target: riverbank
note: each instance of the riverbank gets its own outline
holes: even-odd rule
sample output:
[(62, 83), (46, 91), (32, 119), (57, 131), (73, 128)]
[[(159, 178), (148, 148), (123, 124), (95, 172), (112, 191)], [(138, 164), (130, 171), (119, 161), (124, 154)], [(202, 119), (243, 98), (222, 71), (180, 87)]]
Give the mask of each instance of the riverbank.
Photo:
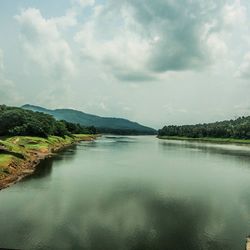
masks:
[(80, 135), (75, 135), (72, 137), (67, 136), (63, 137), (53, 136), (46, 138), (23, 136), (18, 136), (6, 138), (0, 141), (0, 190), (9, 186), (17, 182), (26, 176), (32, 174), (40, 161), (44, 159), (52, 156), (57, 152), (65, 148), (77, 143), (81, 141), (91, 141), (96, 139), (97, 135), (86, 135), (82, 134)]
[(226, 143), (233, 144), (249, 144), (250, 146), (250, 140), (241, 139), (225, 138), (208, 138), (210, 137), (198, 138), (182, 137), (176, 136), (158, 136), (159, 139), (172, 140), (182, 140), (189, 141), (204, 142), (219, 143), (223, 143), (228, 144)]

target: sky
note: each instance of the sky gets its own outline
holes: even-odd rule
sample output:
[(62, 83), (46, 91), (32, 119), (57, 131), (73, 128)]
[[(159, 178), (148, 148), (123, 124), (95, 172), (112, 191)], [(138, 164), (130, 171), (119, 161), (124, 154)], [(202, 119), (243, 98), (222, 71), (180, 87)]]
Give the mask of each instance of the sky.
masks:
[(157, 128), (171, 124), (194, 124), (234, 118), (250, 114), (250, 2), (246, 0), (97, 0), (0, 0), (0, 102), (13, 106), (20, 106), (27, 103), (50, 108), (72, 108), (96, 115), (127, 118)]

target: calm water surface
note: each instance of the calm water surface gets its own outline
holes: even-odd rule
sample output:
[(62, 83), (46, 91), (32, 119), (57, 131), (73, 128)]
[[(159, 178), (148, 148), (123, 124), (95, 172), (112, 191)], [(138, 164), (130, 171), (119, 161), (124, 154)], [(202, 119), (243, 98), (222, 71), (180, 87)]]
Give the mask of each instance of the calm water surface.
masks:
[(118, 137), (106, 136), (94, 142), (83, 143), (60, 154), (54, 158), (44, 161), (39, 167), (34, 175), (11, 187), (0, 192), (0, 247), (4, 248), (27, 249), (52, 249), (135, 250), (159, 249), (170, 250), (243, 250), (245, 246), (245, 238), (250, 232), (250, 147), (159, 140), (153, 137)]

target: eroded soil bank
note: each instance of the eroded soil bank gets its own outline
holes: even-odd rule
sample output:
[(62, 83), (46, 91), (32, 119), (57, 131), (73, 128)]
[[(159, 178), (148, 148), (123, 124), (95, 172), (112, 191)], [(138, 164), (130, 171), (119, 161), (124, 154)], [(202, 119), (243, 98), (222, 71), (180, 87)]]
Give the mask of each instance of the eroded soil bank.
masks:
[(11, 137), (0, 141), (0, 190), (8, 187), (13, 184), (17, 182), (26, 176), (32, 174), (40, 161), (44, 159), (52, 156), (57, 152), (65, 148), (77, 143), (81, 141), (91, 141), (96, 139), (97, 135), (74, 135), (73, 137), (65, 136), (66, 137), (51, 136), (47, 138), (20, 136)]

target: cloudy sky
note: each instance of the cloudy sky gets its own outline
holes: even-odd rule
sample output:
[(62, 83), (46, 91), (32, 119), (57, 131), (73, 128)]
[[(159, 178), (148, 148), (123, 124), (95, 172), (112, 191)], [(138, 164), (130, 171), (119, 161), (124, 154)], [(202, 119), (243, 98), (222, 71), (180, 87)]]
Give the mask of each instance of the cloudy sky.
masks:
[(51, 108), (72, 108), (104, 116), (118, 116), (137, 121), (158, 128), (165, 124), (178, 124), (204, 122), (233, 118), (242, 115), (250, 115), (250, 1), (245, 0), (106, 0), (0, 0), (0, 102), (13, 106), (28, 103)]

